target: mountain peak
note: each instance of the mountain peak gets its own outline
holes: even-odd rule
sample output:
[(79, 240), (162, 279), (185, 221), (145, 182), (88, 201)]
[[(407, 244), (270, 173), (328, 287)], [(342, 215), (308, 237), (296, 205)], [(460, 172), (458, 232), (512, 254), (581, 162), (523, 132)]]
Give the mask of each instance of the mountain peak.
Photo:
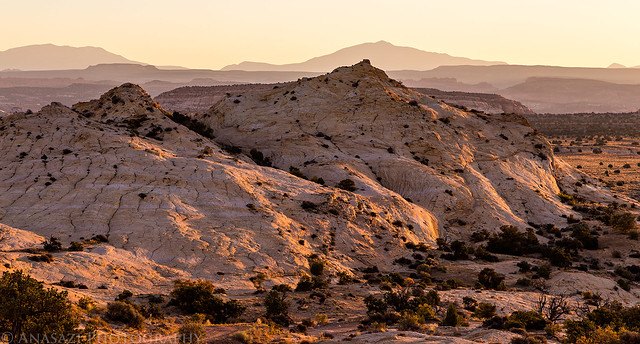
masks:
[(143, 88), (136, 84), (130, 83), (126, 83), (108, 91), (98, 99), (79, 103), (72, 106), (73, 110), (78, 112), (87, 117), (98, 117), (116, 120), (121, 120), (139, 116), (165, 117), (166, 111), (156, 104), (151, 97)]
[(77, 69), (83, 69), (93, 65), (105, 63), (138, 63), (119, 55), (109, 52), (102, 48), (89, 46), (83, 47), (61, 46), (48, 43), (13, 48), (4, 51), (0, 51), (0, 66), (4, 69), (35, 70), (54, 70)]
[(295, 71), (326, 72), (338, 65), (350, 65), (365, 58), (370, 59), (375, 65), (384, 70), (430, 70), (440, 66), (451, 65), (488, 65), (505, 64), (504, 62), (476, 60), (463, 57), (456, 57), (441, 53), (429, 52), (409, 47), (400, 47), (386, 41), (382, 41), (364, 43), (344, 48), (333, 53), (317, 57), (298, 63), (279, 65), (257, 62), (247, 62), (226, 66), (222, 70), (269, 71)]
[(101, 97), (100, 100), (111, 100), (115, 104), (119, 102), (114, 101), (114, 96), (121, 100), (125, 102), (141, 102), (145, 103), (154, 102), (150, 96), (143, 88), (136, 84), (130, 83), (125, 83), (110, 90)]

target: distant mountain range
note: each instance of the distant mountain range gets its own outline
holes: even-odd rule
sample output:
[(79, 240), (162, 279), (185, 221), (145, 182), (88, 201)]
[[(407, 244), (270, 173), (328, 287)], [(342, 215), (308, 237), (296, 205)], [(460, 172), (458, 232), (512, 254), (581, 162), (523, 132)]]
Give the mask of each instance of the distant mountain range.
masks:
[(304, 62), (279, 65), (257, 62), (244, 62), (227, 66), (221, 69), (227, 71), (233, 70), (256, 71), (293, 71), (326, 72), (333, 70), (336, 66), (349, 65), (368, 58), (372, 64), (384, 70), (429, 70), (440, 66), (463, 65), (477, 65), (481, 66), (506, 64), (506, 62), (477, 60), (463, 57), (457, 57), (442, 53), (428, 52), (413, 48), (396, 46), (386, 41), (380, 41), (375, 43), (365, 43), (345, 48), (330, 54), (313, 58)]
[(107, 63), (140, 63), (128, 59), (122, 56), (109, 52), (102, 48), (96, 47), (81, 47), (59, 46), (51, 44), (43, 44), (41, 45), (33, 45), (9, 49), (4, 51), (0, 51), (0, 71), (5, 70), (51, 70), (74, 69), (82, 69), (92, 65)]
[(286, 82), (316, 76), (340, 65), (350, 65), (362, 59), (369, 59), (373, 65), (382, 67), (390, 77), (400, 80), (409, 87), (430, 88), (446, 91), (497, 94), (518, 101), (538, 113), (605, 112), (623, 112), (636, 111), (640, 103), (636, 101), (640, 83), (640, 68), (628, 68), (619, 64), (613, 64), (607, 68), (593, 68), (509, 65), (502, 62), (477, 60), (424, 51), (408, 47), (399, 47), (384, 41), (373, 43), (366, 43), (342, 49), (336, 52), (299, 63), (282, 65), (248, 62), (228, 66), (220, 70), (194, 69), (172, 66), (160, 67), (133, 61), (100, 48), (88, 47), (80, 48), (56, 46), (49, 44), (10, 49), (0, 53), (0, 110), (8, 113), (28, 109), (37, 110), (50, 101), (58, 100), (67, 105), (100, 95), (106, 88), (129, 82), (140, 84), (153, 96), (183, 86), (204, 86)]

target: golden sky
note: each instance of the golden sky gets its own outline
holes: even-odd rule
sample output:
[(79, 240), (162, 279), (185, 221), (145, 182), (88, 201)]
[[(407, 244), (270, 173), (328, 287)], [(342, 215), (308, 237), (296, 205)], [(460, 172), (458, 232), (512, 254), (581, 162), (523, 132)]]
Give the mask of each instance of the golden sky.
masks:
[(630, 66), (640, 65), (640, 19), (640, 1), (634, 0), (408, 0), (383, 1), (379, 0), (224, 0), (0, 0), (0, 50), (26, 45), (47, 43), (76, 46), (98, 46), (133, 60), (158, 65), (179, 65), (188, 67), (217, 69), (226, 65), (247, 60), (280, 64), (298, 62), (356, 44), (384, 40), (397, 45), (479, 59), (503, 61), (514, 64), (535, 64), (603, 67), (615, 62)]

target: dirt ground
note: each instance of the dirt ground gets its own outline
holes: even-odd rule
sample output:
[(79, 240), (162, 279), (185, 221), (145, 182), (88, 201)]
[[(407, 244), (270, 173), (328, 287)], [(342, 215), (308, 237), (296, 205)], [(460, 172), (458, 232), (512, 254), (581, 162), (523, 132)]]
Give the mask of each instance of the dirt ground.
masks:
[[(574, 138), (561, 137), (547, 139), (560, 149), (555, 154), (571, 165), (592, 176), (605, 182), (614, 190), (640, 200), (640, 138), (624, 138), (618, 141), (614, 138), (603, 145), (597, 145), (594, 139), (578, 141)], [(598, 154), (598, 148), (602, 152)]]

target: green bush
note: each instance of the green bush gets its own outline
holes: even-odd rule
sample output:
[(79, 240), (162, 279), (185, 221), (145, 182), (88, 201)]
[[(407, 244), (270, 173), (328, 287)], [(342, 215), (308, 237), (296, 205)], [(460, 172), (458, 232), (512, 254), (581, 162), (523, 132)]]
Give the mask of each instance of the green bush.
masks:
[(286, 293), (282, 293), (276, 290), (272, 290), (267, 294), (265, 298), (264, 305), (266, 309), (266, 318), (274, 322), (283, 326), (288, 326), (291, 322), (291, 318), (288, 311), (289, 304), (286, 300)]
[(144, 328), (145, 318), (134, 305), (128, 302), (120, 301), (115, 301), (107, 304), (107, 310), (105, 315), (109, 320), (123, 323), (130, 327), (138, 329)]
[(498, 253), (519, 256), (526, 254), (539, 252), (540, 248), (539, 242), (532, 229), (530, 229), (526, 232), (520, 232), (515, 226), (502, 226), (500, 234), (494, 234), (490, 236), (486, 246), (486, 250), (493, 253)]
[(548, 321), (543, 317), (541, 313), (534, 311), (515, 311), (508, 317), (505, 323), (505, 328), (522, 328), (528, 330), (543, 330), (548, 323)]
[(506, 290), (506, 287), (504, 283), (504, 279), (505, 279), (504, 275), (498, 273), (494, 270), (490, 268), (484, 268), (478, 275), (478, 283), (482, 285), (484, 288), (489, 289), (502, 290)]
[(548, 258), (549, 258), (550, 263), (554, 266), (562, 267), (566, 267), (571, 266), (571, 264), (572, 258), (570, 254), (566, 253), (563, 249), (559, 248), (554, 248), (549, 254)]
[[(614, 301), (595, 309), (588, 313), (582, 319), (576, 320), (566, 320), (564, 324), (566, 331), (566, 337), (565, 342), (570, 343), (575, 343), (581, 340), (601, 337), (602, 332), (606, 330), (616, 341), (610, 343), (637, 343), (638, 336), (637, 332), (640, 331), (640, 306), (624, 307), (619, 303)], [(620, 340), (617, 342), (618, 336)]]
[(205, 337), (206, 332), (202, 323), (197, 321), (187, 321), (179, 328), (178, 333), (178, 338), (180, 343), (187, 344), (197, 344), (202, 343), (202, 339)]
[(79, 324), (79, 320), (67, 298), (67, 291), (59, 292), (53, 288), (45, 289), (42, 282), (37, 281), (21, 271), (4, 272), (0, 281), (0, 331), (19, 339), (20, 335), (38, 334), (50, 336), (64, 334), (79, 333), (76, 329)]
[(57, 252), (62, 250), (62, 244), (59, 240), (58, 238), (51, 236), (49, 240), (45, 240), (43, 243), (43, 247), (45, 251), (50, 252)]
[(547, 265), (543, 265), (537, 268), (536, 275), (547, 280), (550, 276), (551, 271), (549, 266)]
[(471, 297), (465, 296), (462, 301), (463, 301), (463, 305), (464, 309), (471, 311), (475, 311), (477, 307), (478, 303), (475, 299)]
[(312, 260), (310, 263), (310, 270), (311, 274), (315, 276), (319, 276), (323, 273), (325, 265), (325, 262), (321, 260)]
[(347, 178), (340, 181), (337, 185), (338, 188), (348, 191), (352, 192), (357, 190), (356, 189), (355, 182), (352, 180)]
[(447, 311), (445, 317), (442, 322), (442, 325), (447, 326), (461, 326), (465, 325), (465, 321), (464, 316), (458, 313), (456, 308), (454, 304), (450, 303), (447, 309)]
[(426, 294), (425, 298), (425, 302), (430, 305), (433, 306), (437, 306), (441, 303), (441, 299), (437, 290), (432, 289)]
[(70, 244), (69, 251), (84, 251), (84, 246), (82, 243), (76, 242), (71, 242)]
[(595, 250), (599, 248), (598, 238), (591, 233), (591, 231), (587, 225), (583, 223), (573, 224), (570, 228), (571, 230), (571, 236), (582, 243), (583, 247), (588, 250)]
[(473, 316), (478, 318), (481, 319), (485, 319), (490, 318), (496, 315), (496, 306), (490, 303), (482, 302), (478, 304), (478, 305), (473, 313)]
[(465, 243), (459, 240), (454, 240), (448, 247), (452, 253), (448, 254), (442, 254), (442, 258), (450, 260), (465, 260), (469, 259), (469, 253), (472, 253), (473, 251), (471, 248), (467, 247)]
[(326, 289), (328, 286), (328, 281), (323, 279), (321, 276), (316, 276), (312, 277), (308, 275), (304, 274), (299, 280), (296, 286), (295, 291), (301, 292), (314, 290), (317, 289)]
[(188, 313), (193, 314), (198, 313), (206, 315), (208, 320), (214, 323), (226, 323), (231, 319), (240, 316), (244, 311), (246, 307), (243, 306), (238, 302), (234, 300), (225, 301), (213, 294), (219, 291), (211, 282), (200, 280), (195, 281), (185, 280), (176, 280), (170, 295), (172, 296), (171, 304), (177, 306), (182, 310)]

